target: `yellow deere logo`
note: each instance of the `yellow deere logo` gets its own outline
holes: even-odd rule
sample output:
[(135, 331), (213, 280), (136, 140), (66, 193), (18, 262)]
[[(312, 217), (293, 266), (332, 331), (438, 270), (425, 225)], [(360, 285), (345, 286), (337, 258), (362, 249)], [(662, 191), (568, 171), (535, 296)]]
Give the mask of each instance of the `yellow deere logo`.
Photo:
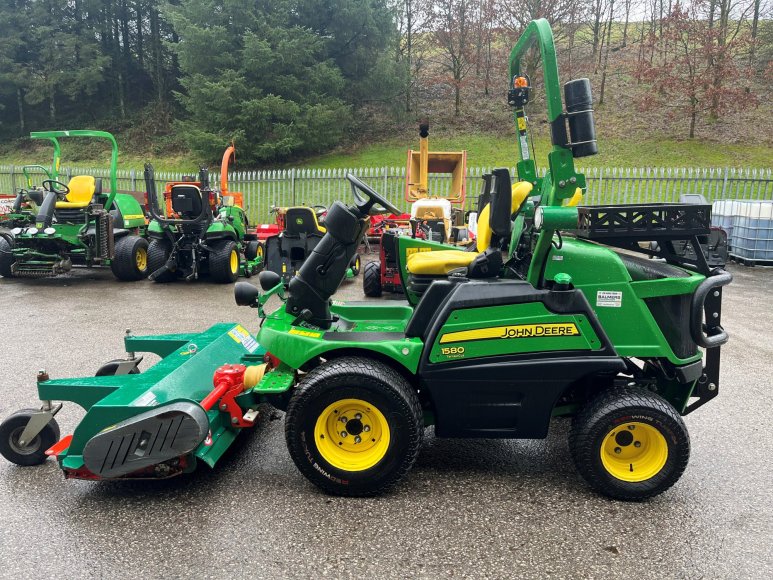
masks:
[(575, 323), (547, 323), (545, 324), (530, 324), (492, 327), (444, 334), (439, 342), (443, 344), (457, 342), (494, 339), (507, 339), (540, 337), (573, 336), (581, 335)]

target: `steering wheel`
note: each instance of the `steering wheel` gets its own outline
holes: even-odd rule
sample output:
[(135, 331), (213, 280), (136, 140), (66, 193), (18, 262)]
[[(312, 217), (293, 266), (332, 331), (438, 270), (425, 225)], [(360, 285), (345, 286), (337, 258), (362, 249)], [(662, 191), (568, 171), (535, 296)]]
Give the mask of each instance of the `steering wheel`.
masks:
[[(45, 191), (54, 193), (60, 196), (66, 196), (70, 191), (69, 187), (63, 183), (52, 179), (47, 179), (42, 182), (42, 186)], [(54, 186), (60, 186), (64, 189), (59, 189)]]
[(317, 204), (319, 205), (312, 205), (311, 207), (314, 211), (318, 220), (322, 218), (326, 213), (328, 210), (326, 206)]
[[(401, 211), (370, 187), (354, 175), (349, 172), (346, 176), (351, 185), (353, 195), (356, 201), (355, 205), (362, 215), (373, 215), (389, 213), (399, 215)], [(366, 196), (364, 197), (359, 193), (361, 192)]]

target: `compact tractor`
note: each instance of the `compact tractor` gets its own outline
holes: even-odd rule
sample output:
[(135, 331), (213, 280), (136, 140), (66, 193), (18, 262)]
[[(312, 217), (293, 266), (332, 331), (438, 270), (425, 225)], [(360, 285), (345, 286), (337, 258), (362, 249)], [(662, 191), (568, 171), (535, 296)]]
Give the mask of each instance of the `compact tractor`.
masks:
[(228, 167), (236, 152), (233, 146), (229, 146), (222, 157), (219, 190), (210, 188), (208, 169), (201, 167), (198, 181), (191, 179), (167, 183), (164, 191), (163, 204), (159, 205), (153, 167), (146, 163), (144, 174), (148, 198), (148, 206), (153, 219), (148, 227), (148, 264), (151, 280), (161, 283), (170, 282), (177, 279), (194, 280), (206, 272), (214, 282), (233, 283), (240, 275), (250, 277), (263, 266), (263, 246), (250, 230), (242, 194), (228, 190)]
[[(366, 263), (363, 272), (363, 290), (366, 296), (373, 297), (381, 296), (383, 291), (397, 293), (402, 292), (396, 258), (396, 236), (409, 235), (415, 238), (468, 247), (474, 242), (465, 220), (464, 204), (466, 193), (466, 151), (449, 152), (429, 151), (429, 125), (426, 121), (421, 123), (419, 128), (420, 146), (418, 151), (409, 149), (406, 170), (405, 199), (411, 206), (410, 214), (393, 213), (386, 216), (371, 216), (371, 225), (366, 236), (379, 235), (379, 260)], [(437, 188), (430, 192), (430, 175), (451, 175), (448, 189), (444, 191)]]
[[(58, 275), (67, 272), (75, 265), (91, 267), (108, 265), (118, 279), (129, 281), (144, 279), (148, 274), (147, 255), (148, 242), (143, 238), (146, 223), (143, 208), (132, 195), (117, 192), (117, 143), (110, 133), (99, 131), (77, 130), (65, 131), (33, 132), (29, 136), (34, 139), (48, 139), (54, 146), (53, 170), (38, 188), (31, 188), (17, 198), (20, 209), (28, 199), (27, 220), (34, 214), (34, 218), (17, 225), (11, 231), (0, 234), (0, 275), (7, 277), (39, 278)], [(69, 137), (106, 139), (111, 145), (110, 191), (103, 191), (102, 179), (87, 175), (72, 176), (66, 184), (59, 180), (60, 148), (59, 139)]]
[[(545, 19), (530, 23), (510, 54), (510, 81), (521, 94), (511, 94), (516, 120), (523, 117), (530, 83), (520, 73), (520, 59), (535, 42), (541, 51), (552, 143), (548, 174), (538, 179), (533, 160), (521, 154), (514, 185), (506, 168), (493, 171), (490, 200), (479, 218), (479, 252), (468, 252), (405, 236), (398, 237), (398, 262), (408, 303), (331, 301), (368, 227), (369, 216), (398, 209), (352, 174), (353, 203), (333, 202), (326, 215), (326, 232), (288, 285), (273, 271), (260, 272), (260, 289), (245, 281), (235, 285), (236, 303), (256, 308), (262, 324), (256, 337), (237, 324), (220, 324), (200, 334), (124, 338), (129, 355), (96, 377), (56, 380), (43, 373), (38, 378), (41, 410), (17, 412), (0, 424), (0, 453), (17, 464), (30, 466), (54, 455), (67, 477), (97, 479), (171, 476), (191, 470), (198, 459), (212, 466), (242, 429), (253, 425), (261, 402), (285, 410), (285, 436), (291, 459), (309, 480), (329, 494), (366, 497), (391, 489), (408, 473), (420, 452), (425, 426), (434, 426), (436, 437), (545, 438), (553, 417), (573, 417), (568, 446), (580, 475), (597, 491), (620, 500), (643, 500), (665, 491), (681, 477), (691, 452), (683, 417), (718, 396), (720, 348), (729, 338), (721, 323), (721, 296), (732, 277), (721, 269), (710, 269), (698, 250), (693, 262), (672, 251), (675, 241), (687, 239), (695, 248), (709, 229), (710, 206), (674, 204), (580, 207), (568, 204), (585, 190), (585, 178), (574, 168), (574, 157), (596, 152), (589, 82), (580, 78), (564, 85), (566, 110), (562, 102), (551, 29)], [(73, 400), (87, 410), (73, 435), (61, 439), (53, 417), (60, 407), (54, 400)], [(509, 252), (513, 235), (530, 256), (528, 268), (516, 267)], [(139, 350), (157, 353), (162, 359), (144, 373), (136, 374)], [(646, 259), (652, 241), (658, 241), (660, 261)], [(410, 290), (412, 277), (435, 278)], [(266, 307), (272, 297), (281, 300), (276, 311)], [(527, 146), (526, 127), (519, 135)]]

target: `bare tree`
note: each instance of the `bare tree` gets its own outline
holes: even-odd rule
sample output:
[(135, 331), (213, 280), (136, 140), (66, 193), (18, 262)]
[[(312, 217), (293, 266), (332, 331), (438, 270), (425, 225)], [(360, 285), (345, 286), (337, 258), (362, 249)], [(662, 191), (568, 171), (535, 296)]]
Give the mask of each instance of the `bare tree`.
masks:
[(455, 115), (459, 116), (461, 105), (461, 89), (475, 62), (474, 31), (474, 6), (472, 0), (441, 0), (435, 3), (433, 13), (433, 37), (440, 52), (437, 58), (437, 63), (453, 86), (455, 99)]

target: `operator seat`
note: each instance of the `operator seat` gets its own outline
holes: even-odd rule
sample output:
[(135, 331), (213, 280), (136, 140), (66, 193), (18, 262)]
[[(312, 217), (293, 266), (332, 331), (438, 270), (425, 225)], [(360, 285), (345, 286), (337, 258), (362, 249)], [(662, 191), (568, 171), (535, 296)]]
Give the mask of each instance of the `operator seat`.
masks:
[[(478, 232), (476, 240), (477, 252), (469, 252), (449, 250), (418, 252), (408, 257), (406, 267), (407, 271), (413, 276), (428, 277), (447, 277), (451, 271), (460, 268), (467, 268), (469, 277), (493, 277), (497, 275), (501, 266), (495, 267), (496, 255), (501, 261), (500, 244), (510, 233), (512, 215), (517, 214), (527, 199), (533, 187), (530, 182), (520, 182), (512, 185), (509, 203), (507, 199), (501, 195), (502, 187), (492, 193), (491, 201), (483, 208), (478, 219)], [(509, 182), (509, 172), (502, 170), (496, 178)]]
[(298, 237), (303, 234), (308, 235), (317, 234), (321, 236), (326, 232), (326, 228), (319, 224), (316, 214), (312, 208), (300, 206), (298, 207), (291, 207), (286, 210), (285, 221), (285, 231), (290, 236)]
[(94, 196), (102, 193), (102, 179), (86, 175), (79, 175), (71, 178), (68, 184), (69, 192), (65, 197), (65, 201), (56, 201), (55, 209), (83, 209), (89, 206)]

